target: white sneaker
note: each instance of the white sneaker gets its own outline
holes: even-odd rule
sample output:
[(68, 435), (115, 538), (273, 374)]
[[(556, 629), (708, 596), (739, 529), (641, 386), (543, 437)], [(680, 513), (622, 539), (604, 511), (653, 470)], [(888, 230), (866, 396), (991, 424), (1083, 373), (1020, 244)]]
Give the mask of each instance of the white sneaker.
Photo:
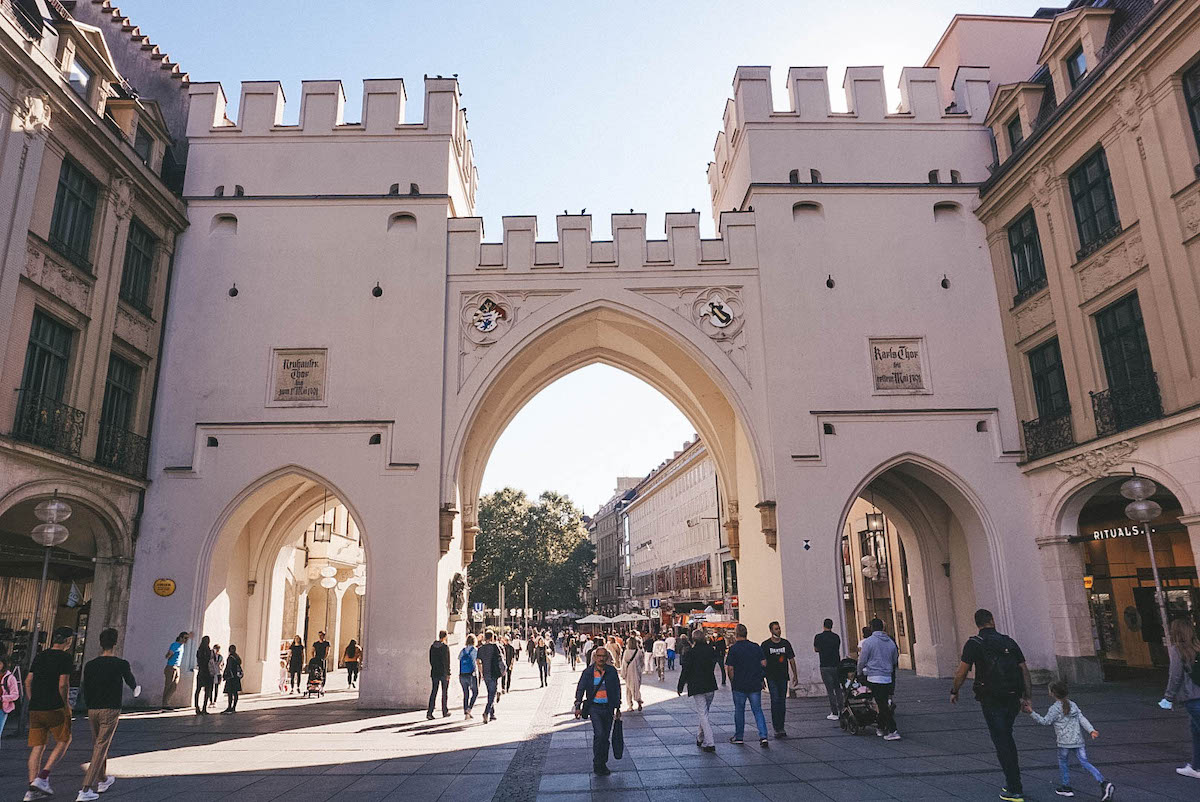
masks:
[(883, 736), (883, 739), (887, 741), (894, 741), (902, 739), (898, 732), (893, 732)]
[(115, 782), (117, 778), (112, 775), (107, 775), (105, 779), (99, 782), (96, 789), (98, 793), (103, 793), (109, 789)]
[(826, 716), (827, 720), (834, 721), (839, 721), (840, 717), (837, 715), (832, 713)]
[(88, 789), (83, 789), (78, 794), (76, 798), (76, 802), (92, 802), (99, 799), (99, 794), (95, 791)]
[(1183, 776), (1200, 779), (1200, 772), (1189, 764), (1176, 770), (1176, 773)]
[(48, 795), (52, 795), (54, 793), (49, 782), (48, 778), (37, 777), (30, 785), (30, 788), (38, 790)]

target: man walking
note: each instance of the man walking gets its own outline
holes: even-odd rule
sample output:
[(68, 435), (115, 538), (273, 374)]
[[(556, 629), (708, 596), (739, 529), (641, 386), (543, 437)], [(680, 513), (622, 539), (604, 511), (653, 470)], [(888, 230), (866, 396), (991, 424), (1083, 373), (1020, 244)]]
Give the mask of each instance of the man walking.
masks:
[(614, 721), (621, 719), (621, 693), (619, 677), (616, 670), (608, 661), (609, 656), (604, 646), (598, 646), (593, 653), (593, 662), (581, 672), (575, 694), (574, 714), (576, 718), (589, 717), (593, 731), (593, 773), (604, 777), (612, 773), (607, 767), (610, 737)]
[(506, 636), (502, 639), (501, 648), (503, 655), (505, 666), (505, 670), (502, 681), (502, 692), (507, 693), (510, 691), (512, 674), (517, 655), (517, 650), (512, 643), (510, 637)]
[(814, 652), (818, 653), (821, 677), (827, 692), (831, 713), (827, 716), (828, 720), (839, 721), (843, 703), (843, 693), (841, 685), (838, 681), (838, 666), (841, 660), (841, 637), (832, 631), (833, 623), (832, 619), (826, 618), (823, 623), (824, 630), (816, 635), (813, 642)]
[(781, 637), (781, 624), (777, 621), (772, 621), (769, 626), (771, 637), (760, 644), (766, 660), (765, 672), (767, 686), (769, 693), (772, 722), (776, 738), (784, 739), (788, 737), (785, 729), (786, 703), (789, 674), (794, 682), (798, 682), (798, 672), (796, 667), (794, 649), (788, 640)]
[(654, 641), (652, 649), (652, 653), (657, 674), (660, 681), (664, 679), (668, 652), (666, 642), (663, 638), (659, 638)]
[(896, 727), (891, 701), (895, 686), (895, 673), (898, 666), (898, 648), (895, 642), (883, 631), (884, 627), (882, 620), (875, 618), (870, 621), (871, 636), (862, 642), (857, 667), (859, 673), (865, 675), (868, 686), (871, 690), (878, 711), (878, 732), (885, 740), (892, 741), (901, 739)]
[(180, 632), (175, 641), (170, 644), (165, 655), (166, 663), (164, 670), (164, 683), (162, 703), (162, 708), (164, 712), (171, 709), (171, 697), (178, 686), (184, 647), (190, 638), (190, 632)]
[(330, 647), (330, 643), (326, 639), (326, 632), (319, 632), (317, 641), (312, 644), (314, 658), (319, 661), (323, 669), (327, 672), (329, 668), (326, 661), (328, 651)]
[[(710, 644), (713, 648), (716, 655), (719, 667), (723, 667), (726, 655), (727, 645), (725, 638), (721, 630), (718, 629), (714, 637), (711, 639)], [(719, 670), (721, 684), (723, 688), (727, 683), (726, 675), (723, 668)]]
[(499, 648), (495, 642), (495, 633), (489, 629), (485, 634), (485, 643), (478, 648), (477, 658), (486, 688), (487, 694), (487, 702), (484, 709), (483, 718), (484, 724), (496, 718), (494, 710), (498, 682), (505, 672), (504, 661)]
[(759, 645), (748, 640), (748, 630), (744, 624), (738, 623), (735, 629), (735, 641), (728, 650), (725, 663), (733, 696), (735, 733), (730, 742), (737, 745), (744, 744), (745, 706), (749, 702), (757, 727), (761, 747), (768, 748), (767, 728), (761, 705), (761, 692), (765, 673), (766, 661)]
[(676, 647), (676, 639), (674, 634), (668, 634), (665, 641), (666, 646), (667, 668), (671, 671), (675, 671)]
[[(71, 627), (61, 627), (53, 630), (50, 648), (43, 651), (35, 657), (25, 681), (25, 688), (29, 709), (29, 729), (27, 741), (30, 748), (28, 763), (29, 790), (23, 798), (27, 801), (40, 799), (53, 794), (49, 779), (51, 769), (67, 750), (71, 740), (72, 715), (69, 700), (69, 677), (73, 669), (73, 660), (70, 652), (75, 636)], [(42, 759), (47, 742), (51, 736), (56, 743), (42, 766)]]
[(116, 657), (114, 652), (118, 637), (117, 629), (107, 628), (99, 634), (101, 654), (84, 665), (82, 684), (94, 741), (92, 754), (76, 802), (92, 802), (112, 786), (116, 778), (106, 774), (106, 761), (118, 723), (122, 705), (122, 682), (130, 688), (135, 696), (140, 695), (140, 689), (126, 660)]
[(996, 632), (993, 614), (982, 607), (974, 615), (979, 634), (968, 639), (963, 648), (960, 664), (953, 680), (951, 702), (957, 704), (959, 690), (971, 668), (975, 668), (974, 692), (982, 710), (1006, 783), (1000, 794), (1000, 799), (1010, 802), (1024, 802), (1023, 792), (1016, 744), (1013, 735), (1013, 726), (1019, 711), (1032, 711), (1032, 681), (1022, 652), (1015, 640)]
[(717, 688), (715, 672), (716, 664), (716, 653), (706, 641), (703, 631), (697, 631), (693, 637), (692, 645), (682, 656), (680, 666), (680, 675), (676, 691), (680, 694), (686, 689), (698, 717), (699, 727), (696, 745), (706, 752), (715, 752), (714, 736), (709, 717), (709, 711)]
[(442, 717), (449, 717), (448, 702), (448, 689), (450, 674), (450, 653), (447, 643), (448, 633), (444, 629), (438, 633), (438, 638), (429, 648), (429, 659), (431, 674), (431, 689), (427, 711), (427, 719), (434, 720), (434, 708), (440, 687), (442, 704)]

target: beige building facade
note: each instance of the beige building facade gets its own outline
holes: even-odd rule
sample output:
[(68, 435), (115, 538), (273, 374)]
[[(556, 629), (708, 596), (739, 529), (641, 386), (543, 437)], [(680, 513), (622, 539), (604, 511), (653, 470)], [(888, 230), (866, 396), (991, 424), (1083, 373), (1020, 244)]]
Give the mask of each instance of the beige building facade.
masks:
[[(162, 111), (186, 95), (187, 77), (140, 32), (113, 19), (98, 27), (76, 18), (61, 3), (42, 0), (0, 2), (0, 205), (0, 504), (0, 645), (27, 656), (36, 607), (44, 641), (47, 626), (66, 625), (77, 627), (76, 666), (100, 649), (92, 634), (107, 626), (124, 627), (147, 478), (148, 437), (159, 365), (159, 348), (176, 237), (187, 224), (183, 202), (172, 180), (172, 120)], [(51, 550), (47, 591), (37, 599), (44, 550), (30, 538), (37, 503), (56, 494), (72, 506), (68, 539)], [(155, 75), (138, 86), (125, 77), (126, 68)]]
[(1150, 524), (1154, 554), (1173, 615), (1200, 614), (1196, 556), (1200, 553), (1200, 365), (1195, 354), (1200, 328), (1200, 2), (1162, 0), (1156, 3), (1076, 4), (1052, 20), (1033, 71), (996, 89), (987, 118), (996, 142), (997, 162), (982, 189), (977, 215), (986, 227), (1026, 455), (1021, 467), (1031, 491), (1035, 528), (1018, 536), (1035, 539), (1049, 598), (1058, 668), (1064, 675), (1087, 679), (1165, 663), (1153, 573), (1145, 532), (1125, 516), (1119, 485), (1135, 471), (1157, 482), (1163, 514)]

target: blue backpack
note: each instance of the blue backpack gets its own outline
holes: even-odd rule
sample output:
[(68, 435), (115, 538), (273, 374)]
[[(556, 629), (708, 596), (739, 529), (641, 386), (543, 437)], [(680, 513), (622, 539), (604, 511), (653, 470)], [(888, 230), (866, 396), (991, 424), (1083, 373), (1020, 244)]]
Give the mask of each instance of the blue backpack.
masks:
[(474, 673), (476, 669), (476, 649), (473, 647), (466, 647), (461, 650), (459, 655), (460, 669), (460, 673), (465, 674), (470, 673)]

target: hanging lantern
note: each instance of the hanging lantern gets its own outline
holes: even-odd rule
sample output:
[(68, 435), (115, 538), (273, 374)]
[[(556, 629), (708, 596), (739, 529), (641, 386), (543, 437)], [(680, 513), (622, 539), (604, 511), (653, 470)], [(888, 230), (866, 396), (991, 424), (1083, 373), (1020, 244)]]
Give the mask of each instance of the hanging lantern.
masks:
[(59, 545), (67, 539), (69, 535), (69, 530), (63, 525), (59, 523), (45, 523), (35, 526), (31, 532), (32, 539), (39, 544), (45, 547), (50, 547)]
[(1132, 500), (1125, 508), (1125, 515), (1132, 520), (1145, 524), (1159, 517), (1162, 513), (1162, 507), (1157, 503), (1148, 499)]
[(1123, 482), (1120, 488), (1121, 495), (1126, 498), (1135, 501), (1139, 501), (1149, 499), (1157, 490), (1156, 484), (1152, 481), (1144, 477), (1135, 475), (1133, 477)]
[(60, 499), (55, 496), (50, 499), (46, 499), (37, 504), (34, 510), (35, 516), (41, 521), (52, 524), (62, 523), (72, 515), (72, 508), (67, 502)]
[(873, 512), (867, 513), (866, 517), (867, 529), (872, 532), (884, 532), (884, 515), (880, 512)]

